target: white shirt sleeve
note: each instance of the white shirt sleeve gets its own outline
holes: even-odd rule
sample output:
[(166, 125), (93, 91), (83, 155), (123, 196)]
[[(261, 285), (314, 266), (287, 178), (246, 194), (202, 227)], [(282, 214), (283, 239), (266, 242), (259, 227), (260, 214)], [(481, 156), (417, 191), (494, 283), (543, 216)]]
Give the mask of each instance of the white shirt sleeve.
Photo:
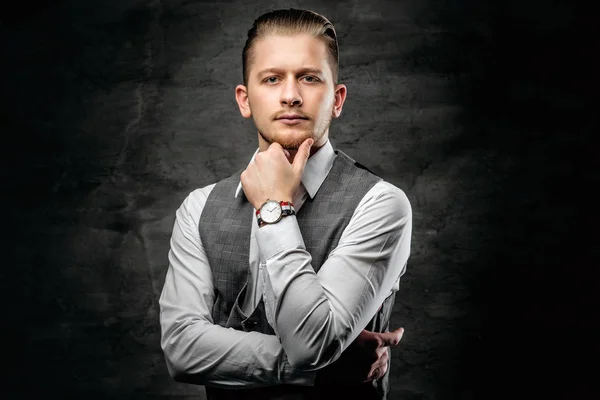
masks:
[(199, 237), (198, 222), (207, 197), (214, 184), (193, 192), (187, 197), (177, 211), (168, 253), (169, 265), (159, 302), (160, 308), (161, 343), (170, 375), (177, 381), (226, 388), (248, 388), (284, 384), (313, 385), (314, 373), (298, 371), (290, 366), (281, 344), (276, 336), (225, 328), (214, 324), (211, 315), (214, 299), (214, 290), (211, 271), (205, 251)]
[(268, 225), (256, 230), (264, 288), (263, 294), (268, 318), (281, 342), (291, 364), (301, 369), (314, 370), (335, 361), (354, 340), (375, 314), (387, 296), (398, 288), (399, 277), (404, 274), (410, 251), (412, 224), (412, 210), (408, 199), (401, 189), (381, 180), (364, 196), (343, 233), (338, 244), (321, 267), (318, 273), (314, 272), (311, 262), (311, 256), (307, 251), (295, 216), (286, 217), (276, 224)]

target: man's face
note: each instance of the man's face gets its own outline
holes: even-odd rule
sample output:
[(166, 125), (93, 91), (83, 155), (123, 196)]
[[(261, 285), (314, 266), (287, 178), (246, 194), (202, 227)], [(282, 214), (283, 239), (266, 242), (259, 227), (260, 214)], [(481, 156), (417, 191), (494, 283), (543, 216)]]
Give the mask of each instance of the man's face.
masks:
[(327, 141), (329, 126), (332, 118), (340, 115), (347, 91), (344, 85), (334, 85), (328, 50), (320, 39), (308, 35), (276, 36), (272, 35), (258, 40), (254, 43), (249, 69), (247, 87), (240, 85), (236, 88), (236, 98), (242, 114), (245, 118), (252, 117), (258, 130), (260, 150), (265, 150), (271, 143), (276, 142), (286, 149), (295, 151), (305, 139), (313, 138), (315, 142), (314, 147), (319, 148)]

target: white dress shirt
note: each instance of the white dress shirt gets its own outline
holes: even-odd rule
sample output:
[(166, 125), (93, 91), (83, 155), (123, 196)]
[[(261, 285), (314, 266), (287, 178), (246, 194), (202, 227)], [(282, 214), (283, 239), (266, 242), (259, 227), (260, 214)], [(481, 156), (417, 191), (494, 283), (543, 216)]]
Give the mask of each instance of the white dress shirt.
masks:
[[(214, 301), (214, 290), (211, 270), (198, 231), (202, 210), (214, 184), (196, 190), (190, 193), (177, 211), (168, 255), (169, 265), (160, 299), (161, 344), (169, 371), (176, 380), (205, 385), (235, 389), (286, 384), (313, 385), (316, 370), (335, 361), (373, 317), (386, 297), (397, 290), (409, 256), (412, 227), (412, 213), (409, 201), (402, 190), (383, 180), (373, 186), (361, 200), (335, 248), (316, 274), (313, 269), (295, 216), (284, 217), (280, 222), (259, 228), (253, 215), (249, 255), (249, 272), (246, 296), (241, 308), (246, 315), (250, 315), (262, 297), (268, 319), (277, 336), (245, 332), (214, 325), (211, 314)], [(308, 159), (299, 189), (292, 200), (298, 213), (308, 196), (314, 197), (331, 169), (336, 156), (329, 141)], [(241, 182), (235, 195), (240, 196)]]

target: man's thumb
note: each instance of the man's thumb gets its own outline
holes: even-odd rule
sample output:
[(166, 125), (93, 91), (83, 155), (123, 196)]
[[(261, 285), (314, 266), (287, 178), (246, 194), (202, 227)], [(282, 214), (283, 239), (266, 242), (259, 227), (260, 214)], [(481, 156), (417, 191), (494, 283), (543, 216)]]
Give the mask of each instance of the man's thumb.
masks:
[(402, 338), (404, 331), (402, 327), (392, 332), (387, 332), (383, 334), (382, 333), (383, 345), (384, 347), (391, 346), (395, 346), (399, 343)]
[(293, 169), (296, 174), (301, 176), (303, 172), (308, 159), (310, 155), (311, 148), (314, 142), (314, 139), (307, 139), (299, 147), (294, 159), (292, 166)]

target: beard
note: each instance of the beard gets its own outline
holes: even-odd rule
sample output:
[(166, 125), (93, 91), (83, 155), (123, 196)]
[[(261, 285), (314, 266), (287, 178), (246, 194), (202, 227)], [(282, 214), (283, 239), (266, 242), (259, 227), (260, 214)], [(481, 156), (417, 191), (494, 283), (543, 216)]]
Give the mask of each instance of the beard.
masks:
[(316, 140), (315, 135), (312, 130), (304, 130), (293, 135), (294, 136), (280, 133), (281, 132), (273, 132), (266, 135), (262, 132), (258, 131), (259, 135), (263, 138), (263, 140), (269, 144), (276, 143), (280, 144), (285, 150), (297, 150), (303, 142), (307, 139), (312, 138)]
[(305, 140), (311, 138), (317, 143), (318, 143), (328, 130), (329, 125), (331, 121), (331, 117), (312, 127), (311, 128), (288, 133), (284, 130), (269, 131), (269, 132), (258, 130), (258, 133), (264, 141), (269, 144), (276, 143), (280, 144), (284, 149), (289, 151), (298, 149)]

